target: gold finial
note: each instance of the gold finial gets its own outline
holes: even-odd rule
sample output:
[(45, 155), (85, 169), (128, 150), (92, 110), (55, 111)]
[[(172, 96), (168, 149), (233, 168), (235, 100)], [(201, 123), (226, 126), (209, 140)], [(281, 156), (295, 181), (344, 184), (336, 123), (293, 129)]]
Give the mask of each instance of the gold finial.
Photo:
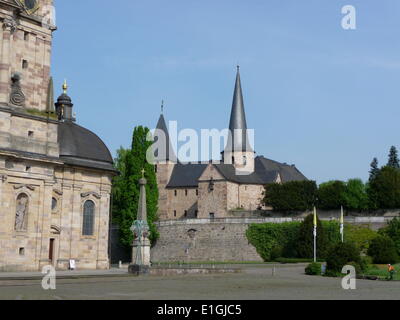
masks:
[(63, 86), (62, 86), (64, 94), (67, 94), (68, 84), (67, 86), (67, 81), (65, 78), (64, 82)]
[(145, 176), (145, 169), (143, 168), (141, 172), (142, 174), (142, 178), (146, 177)]

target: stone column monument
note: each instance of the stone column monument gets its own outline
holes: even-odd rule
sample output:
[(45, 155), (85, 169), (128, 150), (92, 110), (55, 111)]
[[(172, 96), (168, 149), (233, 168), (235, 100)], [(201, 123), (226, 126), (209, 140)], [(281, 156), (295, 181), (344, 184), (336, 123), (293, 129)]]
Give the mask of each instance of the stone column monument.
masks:
[(131, 228), (134, 235), (134, 238), (132, 252), (132, 262), (128, 269), (129, 273), (137, 275), (144, 274), (148, 274), (150, 267), (150, 248), (149, 231), (149, 227), (147, 221), (146, 189), (145, 188), (147, 181), (144, 177), (144, 170), (142, 170), (142, 177), (139, 181), (140, 189), (139, 201), (137, 218), (134, 222)]

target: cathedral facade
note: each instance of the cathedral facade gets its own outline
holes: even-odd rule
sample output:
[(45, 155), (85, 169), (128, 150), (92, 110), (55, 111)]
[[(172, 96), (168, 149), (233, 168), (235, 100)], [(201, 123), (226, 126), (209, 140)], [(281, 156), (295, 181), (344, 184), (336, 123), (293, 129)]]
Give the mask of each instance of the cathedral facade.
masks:
[[(229, 136), (220, 162), (215, 164), (212, 160), (208, 163), (180, 163), (176, 156), (171, 143), (164, 115), (160, 116), (157, 126), (157, 130), (164, 132), (165, 142), (165, 149), (162, 157), (157, 157), (156, 171), (159, 190), (159, 220), (202, 219), (216, 219), (229, 217), (231, 212), (236, 210), (245, 211), (253, 211), (265, 209), (262, 203), (264, 188), (267, 183), (282, 183), (292, 181), (308, 180), (295, 166), (277, 162), (255, 154), (250, 144), (243, 97), (240, 72), (238, 67), (229, 126)], [(248, 172), (243, 172), (245, 168)]]
[(76, 124), (72, 100), (68, 95), (66, 82), (63, 87), (63, 92), (55, 104), (53, 97), (53, 82), (51, 76), (51, 54), (53, 32), (57, 29), (47, 18), (52, 7), (52, 0), (0, 0), (0, 222), (0, 270), (40, 270), (43, 266), (52, 265), (58, 269), (67, 269), (73, 261), (78, 269), (105, 269), (109, 267), (108, 241), (109, 233), (111, 180), (115, 173), (111, 154), (100, 138), (90, 131)]

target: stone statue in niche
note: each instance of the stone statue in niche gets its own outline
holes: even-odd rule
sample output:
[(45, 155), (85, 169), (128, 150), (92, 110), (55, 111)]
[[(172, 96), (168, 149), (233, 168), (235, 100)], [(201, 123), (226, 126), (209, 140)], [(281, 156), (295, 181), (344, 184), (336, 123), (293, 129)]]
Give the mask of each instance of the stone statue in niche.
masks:
[(16, 211), (15, 230), (18, 231), (26, 231), (27, 227), (28, 204), (28, 196), (24, 194), (22, 194), (18, 196), (16, 204)]
[(21, 75), (18, 73), (14, 73), (11, 78), (12, 82), (11, 86), (10, 103), (17, 106), (24, 106), (25, 100), (25, 96), (23, 92), (22, 91), (20, 82), (21, 80)]

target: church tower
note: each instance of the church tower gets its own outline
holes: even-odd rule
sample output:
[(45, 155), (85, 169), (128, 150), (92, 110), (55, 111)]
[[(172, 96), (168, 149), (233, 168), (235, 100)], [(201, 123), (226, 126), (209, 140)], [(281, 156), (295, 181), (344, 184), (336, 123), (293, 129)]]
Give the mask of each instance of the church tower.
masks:
[(48, 101), (49, 87), (52, 86), (50, 76), (50, 70), (52, 39), (52, 33), (56, 28), (53, 21), (54, 11), (52, 4), (53, 0), (0, 0), (0, 23), (2, 27), (0, 30), (0, 106), (9, 106), (15, 109), (22, 108), (31, 110), (34, 109), (41, 111), (46, 111)]
[(68, 269), (71, 261), (80, 269), (107, 269), (109, 265), (108, 242), (110, 215), (110, 198), (112, 178), (115, 174), (112, 156), (106, 145), (97, 135), (76, 123), (71, 99), (67, 94), (67, 86), (62, 87), (64, 92), (54, 105), (53, 81), (50, 75), (52, 36), (55, 29), (53, 0), (0, 0), (0, 222), (0, 270), (21, 271), (39, 271), (43, 266), (51, 265), (61, 270)]
[(229, 132), (228, 141), (224, 151), (222, 153), (222, 161), (226, 164), (233, 164), (237, 170), (241, 170), (244, 173), (252, 173), (254, 170), (254, 163), (255, 153), (252, 148), (249, 140), (247, 124), (241, 82), (240, 71), (238, 65), (231, 114), (229, 128)]

